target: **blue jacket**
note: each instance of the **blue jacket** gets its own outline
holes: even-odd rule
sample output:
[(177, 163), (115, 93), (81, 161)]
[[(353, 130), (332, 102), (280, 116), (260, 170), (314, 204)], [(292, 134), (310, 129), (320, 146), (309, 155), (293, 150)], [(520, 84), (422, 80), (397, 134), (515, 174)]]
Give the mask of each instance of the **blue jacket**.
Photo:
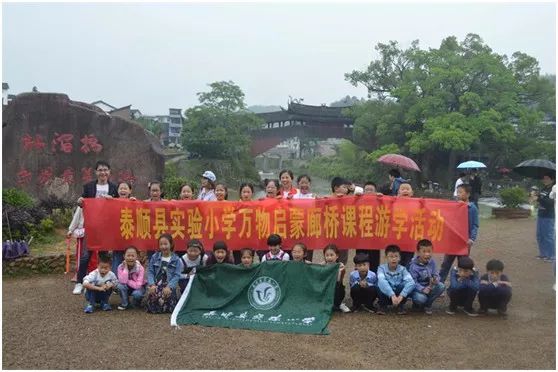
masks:
[(457, 273), (458, 271), (456, 266), (451, 270), (450, 277), (450, 286), (448, 291), (470, 288), (478, 292), (480, 283), (479, 274), (477, 269), (473, 269), (472, 275), (468, 278), (460, 282), (458, 281), (458, 277)]
[[(175, 289), (177, 285), (183, 270), (183, 265), (182, 261), (179, 256), (174, 253), (172, 253), (170, 262), (168, 263), (167, 272), (167, 279), (168, 285), (171, 289)], [(162, 256), (161, 252), (156, 252), (151, 258), (148, 266), (147, 285), (150, 286), (155, 284), (155, 279), (159, 273), (161, 269), (162, 265)]]
[(398, 177), (394, 179), (393, 184), (391, 191), (391, 196), (397, 196), (400, 184), (404, 182), (407, 182), (407, 180), (401, 177)]
[[(360, 275), (358, 271), (359, 270), (353, 270), (350, 275), (349, 280), (350, 287), (359, 286), (359, 283), (361, 279)], [(375, 273), (369, 270), (366, 276), (366, 280), (368, 284), (369, 287), (376, 286), (377, 284), (377, 278)]]
[(474, 241), (478, 238), (477, 237), (479, 227), (479, 223), (478, 210), (476, 206), (473, 202), (469, 202), (468, 205), (468, 225), (469, 239), (470, 239)]
[(390, 297), (395, 294), (394, 289), (403, 286), (403, 288), (399, 295), (406, 297), (412, 292), (415, 286), (414, 280), (405, 267), (398, 265), (394, 272), (390, 271), (387, 264), (382, 264), (377, 269), (378, 286), (381, 292), (387, 296)]
[(415, 257), (411, 262), (409, 266), (409, 271), (414, 280), (415, 284), (415, 290), (422, 291), (426, 287), (430, 285), (430, 279), (434, 277), (439, 280), (440, 279), (436, 265), (435, 261), (432, 257), (425, 265), (420, 261), (419, 257)]

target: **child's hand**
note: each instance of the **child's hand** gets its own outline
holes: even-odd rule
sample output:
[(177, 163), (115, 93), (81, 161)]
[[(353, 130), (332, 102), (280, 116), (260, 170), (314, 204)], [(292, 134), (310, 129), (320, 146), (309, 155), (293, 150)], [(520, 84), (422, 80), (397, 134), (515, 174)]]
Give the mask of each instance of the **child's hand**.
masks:
[(473, 246), (474, 242), (474, 241), (470, 239), (467, 241), (467, 245), (469, 249)]
[(428, 294), (431, 292), (431, 288), (430, 287), (426, 287), (423, 289), (423, 293)]
[(401, 301), (399, 297), (394, 294), (394, 295), (391, 296), (391, 299), (394, 306), (395, 306), (399, 305), (400, 301)]
[(66, 236), (68, 238), (70, 238), (72, 236), (72, 232), (68, 232)]
[(77, 201), (78, 206), (82, 207), (83, 205), (83, 197), (79, 197)]
[(359, 282), (360, 286), (360, 287), (364, 288), (368, 287), (368, 284), (366, 280), (364, 279)]
[(137, 201), (138, 200), (134, 197), (130, 197), (129, 200), (133, 201)]
[(164, 298), (165, 297), (169, 297), (171, 293), (171, 289), (169, 287), (165, 287), (162, 292)]

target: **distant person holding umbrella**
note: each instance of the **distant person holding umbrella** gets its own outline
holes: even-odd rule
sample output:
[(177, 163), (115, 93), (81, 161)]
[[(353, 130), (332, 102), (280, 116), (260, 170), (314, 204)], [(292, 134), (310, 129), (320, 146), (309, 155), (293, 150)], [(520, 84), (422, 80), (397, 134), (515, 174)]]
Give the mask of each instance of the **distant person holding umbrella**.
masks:
[(540, 159), (531, 159), (523, 162), (516, 166), (513, 170), (517, 173), (524, 176), (537, 179), (542, 179), (543, 186), (537, 193), (536, 191), (531, 194), (531, 200), (538, 204), (537, 223), (537, 229), (536, 234), (539, 251), (537, 258), (542, 259), (546, 262), (555, 262), (555, 181), (556, 167), (554, 163), (548, 160)]
[(471, 202), (472, 202), (476, 205), (478, 210), (478, 201), (481, 194), (482, 185), (482, 181), (478, 173), (478, 169), (473, 169), (473, 173), (470, 177), (469, 185), (470, 184), (472, 189)]
[(555, 186), (555, 173), (551, 172), (547, 172), (542, 179), (543, 186), (539, 192), (534, 194), (534, 200), (538, 202), (537, 225), (537, 241), (539, 249), (539, 255), (537, 258), (545, 260), (545, 262), (551, 262), (555, 260), (555, 195), (552, 191)]

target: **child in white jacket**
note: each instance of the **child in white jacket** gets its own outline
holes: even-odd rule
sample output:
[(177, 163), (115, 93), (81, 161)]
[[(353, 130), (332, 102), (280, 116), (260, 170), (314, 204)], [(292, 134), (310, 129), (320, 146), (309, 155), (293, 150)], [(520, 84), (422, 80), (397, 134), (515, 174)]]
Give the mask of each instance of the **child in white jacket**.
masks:
[(75, 211), (71, 222), (68, 228), (67, 238), (71, 237), (76, 238), (77, 242), (76, 249), (76, 272), (72, 278), (72, 281), (76, 281), (77, 272), (79, 268), (79, 265), (85, 232), (84, 229), (84, 221), (83, 210), (79, 205)]

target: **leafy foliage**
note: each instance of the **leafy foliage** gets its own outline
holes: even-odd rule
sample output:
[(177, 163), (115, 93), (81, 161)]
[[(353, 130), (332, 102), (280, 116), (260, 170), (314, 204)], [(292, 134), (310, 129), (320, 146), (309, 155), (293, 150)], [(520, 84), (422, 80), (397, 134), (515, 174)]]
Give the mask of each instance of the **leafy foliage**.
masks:
[(457, 157), (468, 158), (475, 153), (492, 169), (501, 164), (513, 165), (526, 157), (546, 157), (554, 160), (555, 135), (542, 121), (545, 116), (555, 120), (555, 86), (554, 77), (541, 77), (537, 60), (524, 53), (516, 52), (510, 58), (493, 52), (478, 35), (469, 34), (461, 42), (452, 36), (443, 40), (438, 48), (422, 50), (417, 39), (408, 49), (402, 49), (396, 41), (377, 44), (378, 59), (372, 61), (365, 70), (348, 72), (345, 77), (353, 86), (362, 85), (366, 87), (371, 101), (357, 104), (348, 110), (355, 119), (353, 135), (355, 143), (361, 148), (370, 152), (389, 144), (396, 144), (401, 152), (417, 159), (423, 166), (426, 177), (442, 173), (447, 169), (446, 175), (453, 173)]
[(522, 188), (517, 186), (516, 187), (508, 188), (501, 191), (500, 194), (501, 200), (503, 205), (508, 208), (519, 208), (521, 204), (526, 203), (528, 195), (526, 191)]
[(185, 148), (190, 152), (200, 155), (205, 158), (220, 159), (238, 158), (249, 153), (251, 141), (250, 132), (260, 127), (262, 120), (254, 114), (245, 110), (244, 95), (240, 88), (231, 81), (227, 82), (223, 81), (210, 84), (211, 91), (198, 93), (200, 104), (187, 110), (182, 139)]
[(3, 203), (10, 205), (14, 207), (28, 208), (33, 206), (34, 202), (33, 198), (28, 194), (25, 191), (14, 188), (7, 188), (2, 190), (2, 195)]

